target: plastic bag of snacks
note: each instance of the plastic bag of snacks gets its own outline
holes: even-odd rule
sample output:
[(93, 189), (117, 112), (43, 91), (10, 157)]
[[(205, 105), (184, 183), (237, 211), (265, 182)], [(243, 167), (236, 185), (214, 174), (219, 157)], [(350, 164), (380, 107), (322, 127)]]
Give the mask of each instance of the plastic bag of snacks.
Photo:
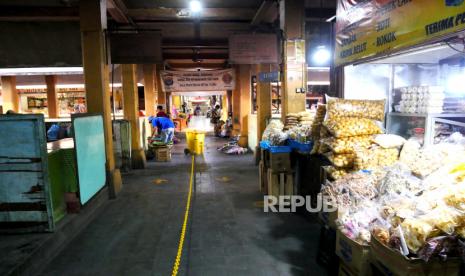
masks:
[(345, 137), (365, 135), (376, 134), (381, 134), (383, 131), (373, 120), (364, 118), (345, 117), (341, 117), (336, 120), (326, 120), (323, 124), (333, 136), (340, 138)]
[(323, 139), (322, 138), (321, 143), (326, 144), (335, 153), (354, 153), (356, 148), (368, 148), (372, 144), (373, 136), (371, 135), (364, 135), (360, 136), (356, 136), (340, 138), (334, 138), (334, 137)]
[(454, 233), (456, 227), (458, 227), (462, 222), (463, 213), (462, 213), (455, 209), (441, 204), (435, 208), (431, 211), (420, 217), (426, 222), (427, 222), (443, 232), (450, 235)]
[(320, 143), (319, 146), (318, 150), (318, 154), (324, 154), (330, 152), (331, 150), (326, 144)]
[(399, 158), (399, 149), (397, 148), (389, 148), (385, 149), (381, 148), (378, 151), (378, 166), (381, 167), (390, 166), (397, 162)]
[(326, 105), (318, 105), (315, 116), (313, 122), (311, 126), (311, 135), (314, 141), (318, 140), (320, 137), (320, 129), (324, 120), (326, 113)]
[(354, 161), (354, 154), (341, 154), (327, 153), (326, 155), (329, 161), (336, 167), (344, 168), (348, 168), (353, 167)]
[(336, 98), (327, 96), (327, 107), (328, 119), (336, 119), (342, 117), (351, 117), (366, 118), (375, 120), (380, 121), (384, 121), (385, 111), (385, 100), (352, 100)]
[(387, 149), (376, 146), (373, 146), (369, 148), (363, 148), (359, 147), (355, 150), (354, 169), (359, 170), (367, 169), (371, 169), (379, 167), (390, 166), (398, 161), (399, 153), (399, 149), (395, 148), (387, 148)]
[(383, 148), (397, 148), (402, 146), (406, 141), (407, 140), (402, 137), (397, 135), (391, 134), (379, 134), (374, 137), (374, 142)]
[(370, 149), (362, 148), (358, 148), (355, 150), (354, 165), (354, 170), (364, 170), (368, 169), (377, 168), (378, 166), (378, 157), (376, 152)]
[(328, 166), (327, 169), (328, 178), (335, 180), (337, 180), (344, 176), (350, 172), (350, 170), (343, 168), (337, 168), (333, 166)]
[(409, 249), (416, 253), (425, 243), (427, 238), (431, 237), (435, 234), (434, 232), (434, 226), (429, 223), (417, 218), (408, 218), (402, 222), (401, 225), (404, 235), (405, 240)]

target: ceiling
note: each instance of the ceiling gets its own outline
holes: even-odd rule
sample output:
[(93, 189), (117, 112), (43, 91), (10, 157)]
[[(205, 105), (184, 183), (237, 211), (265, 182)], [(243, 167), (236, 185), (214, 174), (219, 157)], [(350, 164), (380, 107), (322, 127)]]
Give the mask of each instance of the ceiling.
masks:
[[(220, 68), (224, 67), (228, 58), (228, 38), (231, 34), (249, 32), (277, 32), (278, 1), (270, 0), (200, 0), (203, 7), (201, 14), (195, 16), (188, 11), (189, 0), (107, 0), (108, 24), (110, 31), (132, 30), (145, 31), (160, 31), (162, 38), (163, 57), (170, 68)], [(0, 0), (0, 21), (79, 21), (78, 0)], [(305, 0), (307, 25), (312, 26), (312, 21), (321, 21), (330, 17), (335, 14), (336, 0)]]

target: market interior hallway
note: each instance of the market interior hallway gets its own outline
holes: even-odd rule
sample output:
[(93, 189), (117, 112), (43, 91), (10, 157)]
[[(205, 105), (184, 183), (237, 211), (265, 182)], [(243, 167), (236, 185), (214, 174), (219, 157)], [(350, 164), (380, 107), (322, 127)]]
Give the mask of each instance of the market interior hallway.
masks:
[[(218, 138), (208, 137), (206, 143), (206, 151), (203, 158), (197, 158), (196, 188), (182, 258), (179, 275), (325, 275), (324, 271), (315, 261), (320, 225), (295, 214), (280, 214), (264, 213), (258, 202), (263, 201), (263, 197), (258, 188), (258, 169), (253, 163), (253, 155), (229, 156), (218, 152), (215, 148), (226, 141)], [(93, 222), (56, 258), (48, 266), (42, 275), (170, 275), (176, 254), (188, 191), (188, 184), (191, 158), (183, 154), (184, 144), (175, 145), (172, 162), (166, 163), (149, 162), (149, 169), (134, 171), (124, 177), (124, 188), (118, 198), (108, 203)]]

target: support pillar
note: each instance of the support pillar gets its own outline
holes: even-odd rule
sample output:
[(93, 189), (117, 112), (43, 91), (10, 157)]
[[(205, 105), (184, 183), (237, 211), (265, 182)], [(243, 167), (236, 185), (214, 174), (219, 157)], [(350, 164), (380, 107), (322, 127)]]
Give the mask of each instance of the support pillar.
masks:
[(155, 76), (155, 65), (151, 64), (143, 64), (144, 84), (145, 106), (145, 113), (147, 117), (150, 116), (155, 116), (156, 114), (156, 110), (155, 103), (156, 105), (155, 92), (155, 87), (156, 81)]
[[(261, 141), (264, 130), (265, 130), (267, 121), (271, 118), (271, 83), (259, 82), (257, 84), (257, 141)], [(269, 65), (260, 65), (258, 72), (270, 72), (271, 66)]]
[(57, 76), (53, 75), (45, 75), (45, 80), (47, 88), (47, 96), (48, 114), (49, 118), (58, 118), (59, 116), (59, 110), (57, 97), (56, 88)]
[(225, 123), (227, 121), (228, 117), (228, 111), (229, 107), (228, 100), (228, 93), (226, 93), (226, 94), (222, 96), (222, 109), (221, 121), (222, 119)]
[(160, 71), (163, 70), (163, 65), (159, 64), (157, 64), (156, 67), (156, 71), (157, 89), (157, 105), (161, 105), (165, 107), (166, 109), (166, 95), (162, 89), (162, 83), (161, 85), (162, 80), (161, 78)]
[(236, 86), (235, 88), (232, 92), (232, 115), (233, 131), (233, 135), (240, 135), (241, 131), (241, 87), (239, 75), (239, 67), (236, 67), (235, 70), (236, 82)]
[(135, 169), (142, 169), (146, 167), (146, 159), (144, 150), (141, 145), (139, 120), (138, 101), (138, 94), (136, 72), (136, 65), (132, 64), (122, 64), (122, 77), (123, 99), (124, 118), (130, 122), (131, 130), (131, 149), (132, 167)]
[(238, 142), (239, 146), (247, 148), (248, 146), (248, 125), (249, 115), (251, 112), (251, 70), (250, 65), (240, 65), (239, 69), (239, 73), (237, 77), (239, 81), (240, 93), (240, 112), (239, 116), (240, 126), (240, 137)]
[(19, 112), (19, 97), (16, 88), (16, 77), (14, 76), (2, 76), (1, 78), (2, 92), (2, 96), (3, 104), (2, 108), (4, 113), (5, 113), (10, 110), (14, 111), (15, 112)]
[(171, 92), (167, 92), (166, 94), (165, 92), (165, 103), (166, 107), (165, 110), (167, 114), (171, 116), (172, 114), (171, 115), (172, 107), (172, 103)]
[(81, 41), (85, 84), (87, 109), (89, 113), (98, 113), (103, 115), (105, 142), (107, 181), (109, 188), (111, 198), (115, 197), (122, 187), (122, 181), (119, 169), (115, 168), (115, 162), (113, 144), (113, 136), (111, 116), (112, 111), (111, 107), (109, 83), (109, 70), (106, 58), (106, 44), (104, 32), (106, 28), (106, 0), (81, 0), (79, 3), (80, 24), (81, 32)]
[(172, 103), (173, 101), (172, 105), (173, 105), (177, 108), (180, 113), (182, 111), (180, 111), (182, 103), (181, 102), (181, 96), (172, 96)]
[(307, 86), (306, 82), (305, 45), (305, 30), (304, 26), (305, 22), (305, 1), (295, 0), (283, 0), (280, 5), (280, 24), (284, 34), (285, 44), (283, 49), (284, 53), (284, 70), (282, 104), (282, 119), (283, 121), (288, 113), (295, 113), (305, 111), (306, 101), (306, 93), (297, 93), (297, 90), (302, 89), (306, 90)]

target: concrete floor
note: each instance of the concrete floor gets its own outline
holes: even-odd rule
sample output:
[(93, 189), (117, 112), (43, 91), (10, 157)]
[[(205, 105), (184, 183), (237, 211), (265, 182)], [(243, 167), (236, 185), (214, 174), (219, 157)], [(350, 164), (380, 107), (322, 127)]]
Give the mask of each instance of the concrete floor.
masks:
[[(258, 188), (258, 170), (253, 161), (253, 155), (230, 156), (217, 152), (216, 148), (226, 141), (209, 137), (206, 143), (206, 150), (204, 158), (197, 158), (197, 172), (196, 191), (182, 258), (182, 262), (179, 275), (326, 275), (325, 270), (316, 264), (315, 259), (320, 228), (318, 224), (296, 214), (280, 214), (264, 213), (258, 202), (264, 200)], [(145, 170), (134, 171), (124, 177), (124, 189), (116, 200), (110, 202), (98, 216), (56, 259), (51, 262), (42, 275), (170, 275), (176, 254), (187, 194), (190, 164), (191, 158), (183, 155), (184, 144), (175, 146), (172, 163), (149, 162), (149, 167)]]

